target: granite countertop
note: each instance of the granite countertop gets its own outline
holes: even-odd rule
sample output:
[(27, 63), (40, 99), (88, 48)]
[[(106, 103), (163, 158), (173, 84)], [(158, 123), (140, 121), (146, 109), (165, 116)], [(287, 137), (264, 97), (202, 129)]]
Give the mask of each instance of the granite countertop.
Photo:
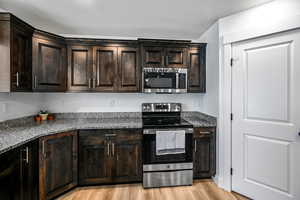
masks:
[[(92, 113), (81, 113), (77, 114), (73, 113), (67, 113), (65, 114), (56, 114), (56, 120), (39, 123), (34, 122), (32, 117), (23, 118), (0, 123), (0, 154), (29, 142), (42, 136), (44, 136), (62, 132), (83, 129), (112, 129), (135, 128), (142, 128), (142, 121), (140, 113)], [(216, 127), (216, 118), (199, 112), (183, 112), (182, 117), (196, 127)]]

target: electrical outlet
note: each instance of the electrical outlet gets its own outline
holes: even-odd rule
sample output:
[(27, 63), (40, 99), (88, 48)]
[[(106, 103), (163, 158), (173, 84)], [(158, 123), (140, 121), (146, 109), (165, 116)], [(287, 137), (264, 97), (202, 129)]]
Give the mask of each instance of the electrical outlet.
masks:
[(1, 112), (4, 113), (8, 112), (7, 111), (7, 103), (0, 103)]
[(116, 103), (116, 101), (115, 100), (111, 100), (110, 103), (110, 107), (114, 107)]

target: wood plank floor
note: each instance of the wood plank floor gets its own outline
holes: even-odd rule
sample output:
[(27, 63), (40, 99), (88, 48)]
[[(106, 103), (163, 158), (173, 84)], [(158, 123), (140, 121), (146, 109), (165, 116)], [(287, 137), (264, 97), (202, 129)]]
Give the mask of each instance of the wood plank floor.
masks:
[(193, 186), (174, 187), (170, 187), (151, 189), (143, 189), (142, 184), (125, 184), (121, 185), (99, 186), (81, 187), (73, 190), (56, 199), (59, 200), (250, 200), (235, 193), (230, 193), (218, 188), (216, 184), (210, 179), (206, 179), (204, 180), (198, 180), (194, 182)]

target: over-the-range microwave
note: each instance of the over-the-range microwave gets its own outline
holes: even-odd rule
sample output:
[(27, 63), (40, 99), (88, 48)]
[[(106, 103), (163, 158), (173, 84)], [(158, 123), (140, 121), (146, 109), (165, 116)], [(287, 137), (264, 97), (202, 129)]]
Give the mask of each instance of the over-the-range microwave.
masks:
[(142, 81), (143, 85), (143, 92), (146, 93), (186, 93), (187, 91), (187, 69), (185, 68), (144, 68), (143, 71), (143, 77)]

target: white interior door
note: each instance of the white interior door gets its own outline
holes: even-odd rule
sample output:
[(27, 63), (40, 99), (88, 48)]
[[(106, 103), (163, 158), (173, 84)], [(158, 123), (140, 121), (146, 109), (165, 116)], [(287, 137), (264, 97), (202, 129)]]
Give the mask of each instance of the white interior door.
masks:
[(234, 117), (232, 123), (232, 165), (233, 169), (232, 184), (232, 190), (245, 195), (256, 200), (300, 200), (300, 136), (298, 135), (300, 126), (300, 31), (297, 30), (289, 32), (237, 43), (232, 45), (232, 51), (234, 62), (232, 70), (232, 111)]

